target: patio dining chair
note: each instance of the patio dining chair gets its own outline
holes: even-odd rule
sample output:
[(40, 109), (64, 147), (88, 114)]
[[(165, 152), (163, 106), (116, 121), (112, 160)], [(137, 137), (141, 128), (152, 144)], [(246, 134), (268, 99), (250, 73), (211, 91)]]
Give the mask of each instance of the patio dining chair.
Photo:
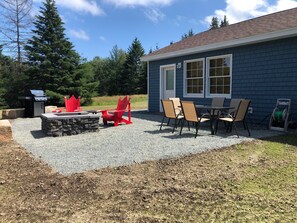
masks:
[[(212, 97), (211, 107), (222, 107), (224, 106), (225, 98), (223, 97), (214, 97), (213, 99)], [(213, 115), (214, 116), (218, 116), (220, 111), (216, 110), (211, 111), (213, 112), (209, 111), (207, 112), (209, 113), (204, 113), (203, 117), (204, 116), (209, 116)]]
[(173, 102), (176, 114), (181, 114), (182, 109), (181, 108), (180, 98), (170, 98), (168, 99), (173, 101)]
[(163, 118), (161, 123), (160, 130), (162, 129), (165, 118), (169, 119), (167, 125), (169, 125), (169, 121), (172, 119), (174, 119), (175, 122), (174, 125), (172, 132), (172, 134), (177, 127), (178, 122), (184, 118), (184, 116), (179, 113), (177, 114), (175, 110), (174, 104), (172, 100), (168, 100), (162, 99), (161, 101), (163, 109)]
[(249, 136), (251, 135), (248, 127), (245, 121), (246, 116), (249, 106), (251, 102), (250, 100), (246, 100), (246, 99), (240, 101), (237, 112), (235, 112), (225, 115), (225, 117), (220, 117), (219, 120), (228, 123), (226, 131), (229, 132), (233, 131), (232, 130), (232, 126), (234, 125), (235, 130), (238, 137), (239, 137), (239, 135), (237, 129), (236, 122), (242, 122), (245, 128), (246, 129), (247, 129)]
[(184, 119), (180, 122), (182, 122), (181, 124), (180, 135), (181, 135), (185, 120), (186, 121), (188, 122), (188, 128), (190, 128), (189, 125), (190, 122), (194, 123), (196, 129), (195, 138), (197, 137), (200, 123), (205, 122), (211, 120), (208, 118), (204, 118), (203, 116), (199, 116), (196, 110), (196, 109), (195, 105), (193, 101), (181, 101), (182, 110), (184, 117)]

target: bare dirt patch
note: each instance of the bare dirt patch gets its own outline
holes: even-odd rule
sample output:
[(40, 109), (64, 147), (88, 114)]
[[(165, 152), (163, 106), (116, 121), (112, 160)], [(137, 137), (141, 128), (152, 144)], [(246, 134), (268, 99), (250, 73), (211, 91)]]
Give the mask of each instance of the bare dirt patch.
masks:
[(255, 141), (220, 150), (207, 152), (176, 159), (154, 161), (117, 168), (108, 168), (67, 176), (62, 175), (54, 171), (44, 163), (35, 159), (27, 152), (17, 144), (12, 141), (0, 141), (0, 222), (137, 222), (141, 223), (168, 222), (297, 222), (297, 166), (296, 162), (297, 154), (297, 143), (296, 136), (286, 137), (276, 137), (270, 141)]

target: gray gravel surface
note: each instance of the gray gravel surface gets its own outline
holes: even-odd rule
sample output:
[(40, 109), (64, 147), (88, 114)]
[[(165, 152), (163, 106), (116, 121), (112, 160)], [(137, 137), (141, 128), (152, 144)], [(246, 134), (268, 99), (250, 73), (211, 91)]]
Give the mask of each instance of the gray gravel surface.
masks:
[(271, 131), (260, 129), (256, 130), (252, 130), (252, 137), (247, 137), (247, 131), (242, 129), (240, 132), (240, 138), (236, 137), (235, 132), (226, 135), (224, 126), (220, 126), (218, 134), (214, 136), (210, 134), (209, 128), (209, 124), (205, 123), (199, 131), (198, 137), (194, 139), (194, 128), (189, 132), (187, 128), (183, 129), (183, 134), (179, 137), (179, 131), (171, 132), (172, 128), (167, 126), (159, 132), (160, 122), (163, 116), (150, 114), (143, 112), (135, 112), (132, 117), (133, 125), (121, 125), (117, 127), (100, 125), (100, 131), (95, 133), (86, 133), (72, 136), (54, 137), (48, 137), (43, 134), (41, 130), (41, 118), (35, 118), (16, 119), (12, 121), (13, 138), (23, 147), (37, 157), (48, 163), (52, 168), (61, 173), (65, 174), (69, 174), (107, 167), (113, 167), (142, 162), (148, 160), (154, 160), (175, 157), (198, 153), (210, 149), (220, 148), (259, 138), (280, 134), (279, 132)]

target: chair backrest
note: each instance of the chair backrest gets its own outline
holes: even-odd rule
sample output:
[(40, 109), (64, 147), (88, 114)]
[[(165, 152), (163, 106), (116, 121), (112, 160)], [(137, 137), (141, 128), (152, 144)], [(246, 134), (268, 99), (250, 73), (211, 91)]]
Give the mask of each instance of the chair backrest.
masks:
[(223, 107), (224, 105), (225, 98), (223, 97), (216, 97), (212, 99), (212, 101), (211, 106), (214, 107)]
[(165, 117), (170, 118), (176, 118), (177, 115), (176, 114), (173, 102), (172, 100), (168, 100), (162, 99), (161, 101), (163, 109), (164, 115)]
[(230, 104), (229, 106), (234, 108), (233, 109), (229, 109), (229, 113), (231, 113), (237, 111), (240, 103), (243, 99), (231, 99)]
[(244, 120), (248, 110), (249, 106), (251, 102), (251, 100), (248, 100), (244, 99), (246, 100), (241, 100), (241, 101), (238, 108), (234, 121), (240, 121)]
[(72, 95), (68, 100), (65, 96), (64, 99), (66, 110), (66, 112), (74, 112), (76, 110), (80, 110), (80, 96), (76, 99), (74, 95)]
[(118, 112), (118, 116), (120, 117), (124, 114), (127, 107), (130, 102), (130, 98), (127, 96), (125, 96), (122, 100), (121, 97), (118, 99), (118, 102), (116, 110), (120, 111)]
[(181, 108), (180, 98), (169, 98), (169, 100), (172, 100), (175, 108)]
[(197, 122), (198, 122), (198, 116), (197, 114), (195, 105), (193, 101), (181, 101), (182, 110), (183, 112), (184, 118), (186, 121)]
[(180, 98), (170, 98), (168, 99), (173, 101), (173, 102), (176, 114), (180, 114), (181, 110), (181, 107)]

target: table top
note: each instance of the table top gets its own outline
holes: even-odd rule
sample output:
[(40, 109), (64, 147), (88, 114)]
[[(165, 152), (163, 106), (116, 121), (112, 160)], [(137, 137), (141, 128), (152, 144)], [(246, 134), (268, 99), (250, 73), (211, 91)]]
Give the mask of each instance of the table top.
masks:
[(198, 109), (204, 109), (219, 110), (226, 110), (233, 109), (236, 107), (224, 106), (219, 106), (203, 105), (196, 105), (194, 106)]

